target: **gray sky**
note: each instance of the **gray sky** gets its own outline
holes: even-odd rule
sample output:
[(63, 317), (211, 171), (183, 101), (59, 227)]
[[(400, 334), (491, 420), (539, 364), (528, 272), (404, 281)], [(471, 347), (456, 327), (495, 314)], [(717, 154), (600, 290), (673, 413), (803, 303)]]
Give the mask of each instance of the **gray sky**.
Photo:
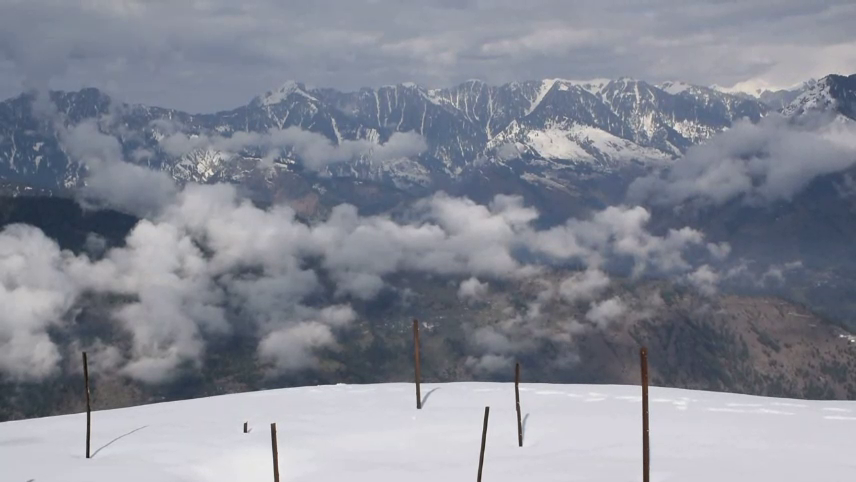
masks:
[(69, 89), (95, 85), (125, 100), (199, 111), (226, 109), (247, 103), (251, 98), (290, 79), (345, 89), (412, 81), (429, 86), (445, 86), (475, 77), (493, 83), (549, 77), (580, 79), (627, 76), (653, 81), (680, 80), (702, 84), (764, 86), (781, 87), (830, 73), (856, 73), (856, 4), (851, 0), (818, 0), (710, 1), (688, 4), (683, 0), (306, 0), (0, 0), (0, 97), (17, 95), (25, 86)]

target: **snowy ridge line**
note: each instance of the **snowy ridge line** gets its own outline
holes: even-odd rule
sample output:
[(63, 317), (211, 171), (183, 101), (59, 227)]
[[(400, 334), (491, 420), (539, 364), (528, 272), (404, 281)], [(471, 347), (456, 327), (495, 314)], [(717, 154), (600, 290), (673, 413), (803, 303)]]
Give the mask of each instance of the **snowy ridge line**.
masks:
[[(597, 481), (636, 480), (642, 456), (638, 437), (640, 395), (638, 386), (531, 384), (521, 385), (525, 446), (518, 448), (512, 384), (505, 383), (467, 383), (427, 384), (424, 410), (412, 409), (413, 384), (315, 386), (228, 395), (97, 412), (93, 431), (94, 458), (86, 461), (81, 450), (82, 414), (0, 423), (0, 463), (4, 481), (122, 482), (259, 482), (272, 480), (271, 440), (267, 430), (240, 430), (245, 420), (252, 428), (277, 423), (280, 470), (284, 480), (333, 482), (338, 480), (435, 482), (439, 479), (465, 479), (475, 475), (484, 406), (492, 407), (484, 461), (484, 480), (492, 482), (583, 480)], [(652, 464), (652, 481), (694, 480), (699, 482), (774, 480), (781, 482), (812, 480), (844, 480), (852, 475), (847, 440), (852, 440), (855, 402), (789, 401), (763, 397), (652, 387), (650, 392)]]

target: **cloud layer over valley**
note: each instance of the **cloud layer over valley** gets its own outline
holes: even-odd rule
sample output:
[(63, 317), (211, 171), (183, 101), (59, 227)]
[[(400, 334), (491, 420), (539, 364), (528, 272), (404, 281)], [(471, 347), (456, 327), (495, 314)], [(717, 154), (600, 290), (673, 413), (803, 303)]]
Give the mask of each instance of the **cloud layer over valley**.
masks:
[[(651, 215), (644, 207), (616, 206), (543, 230), (534, 226), (540, 214), (517, 196), (498, 195), (485, 205), (439, 192), (412, 205), (405, 216), (363, 216), (351, 205), (336, 206), (325, 220), (308, 224), (298, 220), (293, 209), (279, 204), (264, 210), (241, 198), (235, 187), (225, 184), (176, 186), (167, 175), (124, 161), (117, 139), (100, 131), (96, 121), (70, 126), (55, 121), (63, 147), (90, 171), (82, 196), (86, 201), (119, 208), (143, 216), (121, 246), (86, 254), (64, 251), (36, 227), (13, 224), (0, 232), (0, 300), (6, 308), (0, 318), (0, 373), (14, 380), (38, 380), (59, 371), (70, 346), (89, 349), (101, 363), (98, 367), (146, 382), (168, 381), (182, 370), (198, 368), (205, 354), (207, 339), (250, 327), (258, 338), (257, 358), (277, 374), (316, 366), (316, 350), (335, 346), (360, 315), (353, 306), (393, 289), (386, 279), (398, 273), (439, 276), (460, 282), (459, 295), (464, 302), (477, 302), (491, 291), (490, 283), (506, 281), (547, 283), (522, 313), (507, 312), (507, 320), (485, 332), (473, 326), (474, 362), (482, 368), (499, 364), (511, 348), (496, 341), (507, 338), (513, 345), (557, 337), (567, 343), (577, 330), (609, 326), (631, 308), (613, 295), (600, 299), (611, 282), (606, 270), (610, 263), (626, 264), (628, 274), (686, 275), (696, 268), (683, 254), (692, 251), (703, 259), (720, 257), (728, 248), (707, 246), (702, 233), (687, 227), (655, 236), (645, 228)], [(68, 345), (82, 303), (94, 296), (112, 299), (108, 315), (119, 334), (115, 339), (79, 339)], [(243, 139), (204, 139), (205, 144), (230, 143), (232, 149), (258, 142), (271, 146), (292, 145), (315, 135), (291, 130)], [(345, 160), (376, 146), (328, 144), (306, 151), (318, 165)], [(540, 307), (549, 302), (572, 303), (589, 311), (584, 319), (568, 319), (548, 328)], [(573, 265), (583, 270), (552, 282), (538, 281), (551, 265)], [(394, 138), (379, 150), (393, 157), (420, 143), (407, 138), (402, 144)], [(174, 147), (199, 141), (178, 137)]]
[[(499, 196), (488, 206), (438, 193), (416, 206), (412, 222), (398, 222), (385, 216), (361, 217), (353, 206), (337, 206), (328, 220), (309, 226), (298, 221), (291, 209), (280, 205), (264, 211), (239, 198), (234, 188), (227, 185), (188, 185), (160, 215), (140, 221), (127, 238), (125, 246), (113, 248), (97, 259), (60, 250), (57, 244), (32, 226), (12, 225), (0, 233), (4, 314), (0, 324), (0, 371), (17, 378), (45, 377), (59, 366), (60, 351), (47, 332), (73, 322), (73, 307), (85, 293), (113, 294), (127, 301), (114, 310), (111, 317), (131, 336), (130, 349), (121, 351), (119, 366), (124, 374), (147, 382), (167, 379), (182, 363), (199, 363), (207, 334), (229, 334), (235, 311), (251, 321), (262, 334), (258, 355), (284, 371), (312, 366), (312, 349), (334, 344), (337, 331), (356, 319), (348, 300), (373, 300), (386, 286), (385, 277), (400, 272), (431, 274), (468, 279), (461, 286), (462, 297), (477, 297), (488, 288), (481, 280), (536, 278), (543, 267), (518, 261), (514, 253), (522, 249), (557, 261), (581, 261), (589, 270), (562, 281), (557, 294), (575, 302), (593, 300), (610, 280), (598, 267), (608, 257), (626, 257), (634, 263), (637, 274), (647, 270), (683, 273), (692, 268), (680, 255), (684, 249), (702, 244), (702, 234), (688, 229), (657, 237), (645, 231), (646, 214), (641, 208), (612, 207), (586, 221), (576, 221), (542, 232), (530, 226), (538, 213), (522, 204), (520, 198)], [(613, 317), (615, 309), (601, 307), (591, 318), (596, 324)], [(323, 278), (330, 278), (336, 287), (331, 297), (324, 296)]]

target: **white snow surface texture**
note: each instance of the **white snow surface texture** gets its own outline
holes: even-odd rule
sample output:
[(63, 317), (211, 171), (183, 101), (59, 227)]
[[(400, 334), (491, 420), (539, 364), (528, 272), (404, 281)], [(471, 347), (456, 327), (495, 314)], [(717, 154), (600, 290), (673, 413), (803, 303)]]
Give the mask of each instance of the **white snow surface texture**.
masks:
[[(273, 481), (270, 422), (277, 422), (281, 481), (327, 482), (476, 481), (484, 407), (491, 406), (483, 482), (601, 481), (641, 481), (641, 387), (521, 384), (521, 406), (526, 419), (524, 448), (517, 447), (513, 384), (479, 383), (423, 384), (424, 408), (417, 412), (412, 384), (348, 385), (296, 388), (223, 396), (93, 413), (93, 459), (85, 459), (85, 414), (0, 423), (0, 482), (170, 482), (174, 481), (247, 482)], [(856, 403), (795, 401), (686, 390), (651, 388), (651, 482), (678, 481), (852, 481), (856, 475), (856, 462), (851, 451), (856, 434)], [(252, 432), (242, 434), (243, 421), (248, 421)]]

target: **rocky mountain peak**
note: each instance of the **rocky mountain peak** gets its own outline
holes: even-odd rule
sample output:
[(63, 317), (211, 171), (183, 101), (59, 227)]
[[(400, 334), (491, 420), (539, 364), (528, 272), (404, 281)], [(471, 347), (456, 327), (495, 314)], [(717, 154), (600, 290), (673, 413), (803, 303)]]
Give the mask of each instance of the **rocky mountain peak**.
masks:
[(292, 80), (288, 80), (275, 89), (269, 91), (255, 99), (255, 103), (266, 106), (278, 104), (282, 102), (292, 95), (299, 95), (313, 101), (318, 101), (315, 97), (308, 93), (305, 84)]
[(782, 110), (783, 114), (787, 116), (801, 115), (810, 112), (833, 111), (852, 119), (856, 120), (856, 74), (848, 76), (833, 74), (821, 79), (814, 83), (806, 84), (804, 91)]

